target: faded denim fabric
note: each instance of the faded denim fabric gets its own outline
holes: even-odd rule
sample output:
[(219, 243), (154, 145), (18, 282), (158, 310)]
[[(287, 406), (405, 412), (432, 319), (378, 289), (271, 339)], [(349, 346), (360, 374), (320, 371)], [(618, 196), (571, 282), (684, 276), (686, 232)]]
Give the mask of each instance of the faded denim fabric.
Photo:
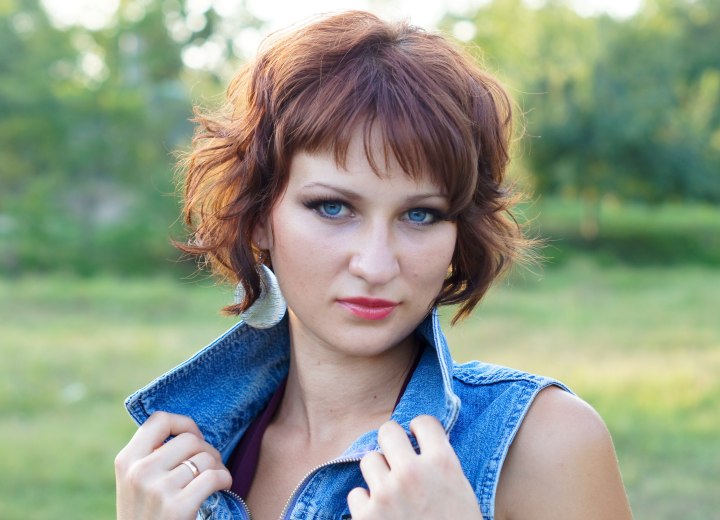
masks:
[[(422, 357), (392, 417), (409, 432), (409, 422), (420, 414), (434, 415), (442, 423), (459, 458), (466, 476), (474, 488), (485, 520), (493, 520), (495, 496), (501, 468), (511, 443), (533, 400), (540, 390), (550, 385), (564, 386), (551, 379), (477, 361), (459, 365), (453, 361), (439, 323), (437, 310), (433, 310), (416, 331), (426, 344)], [(140, 425), (156, 410), (192, 416), (208, 442), (218, 449), (226, 461), (253, 418), (263, 410), (274, 390), (287, 373), (289, 360), (289, 335), (286, 316), (276, 327), (263, 330), (254, 329), (241, 322), (193, 357), (132, 395), (126, 401), (127, 410)], [(357, 463), (364, 454), (378, 449), (376, 429), (360, 437), (337, 459), (311, 472), (299, 485), (286, 505), (283, 518), (298, 520), (346, 520), (351, 519), (346, 498), (352, 488), (365, 485)], [(248, 518), (247, 507), (232, 493), (223, 491), (210, 496), (201, 508), (197, 518), (218, 520)]]

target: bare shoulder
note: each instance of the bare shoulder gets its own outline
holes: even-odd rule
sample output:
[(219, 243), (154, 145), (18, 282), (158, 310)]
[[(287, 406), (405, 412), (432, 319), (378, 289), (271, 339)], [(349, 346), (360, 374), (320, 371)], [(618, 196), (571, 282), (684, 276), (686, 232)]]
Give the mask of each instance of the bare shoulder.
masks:
[(556, 387), (550, 387), (541, 391), (529, 411), (511, 447), (501, 473), (496, 500), (497, 520), (550, 519), (556, 520), (582, 518), (587, 520), (606, 519), (621, 520), (632, 518), (621, 478), (611, 437), (602, 419), (593, 408), (579, 398)]

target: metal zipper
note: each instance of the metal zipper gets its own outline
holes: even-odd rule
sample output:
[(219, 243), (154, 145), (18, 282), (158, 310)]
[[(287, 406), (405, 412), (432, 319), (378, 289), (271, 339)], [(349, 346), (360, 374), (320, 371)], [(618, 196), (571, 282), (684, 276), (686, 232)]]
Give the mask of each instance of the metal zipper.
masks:
[[(295, 499), (295, 496), (298, 492), (306, 483), (314, 473), (326, 467), (337, 464), (355, 462), (359, 462), (361, 458), (356, 457), (354, 458), (342, 458), (333, 460), (325, 463), (314, 468), (303, 477), (293, 490), (284, 507), (279, 518), (283, 520), (288, 512), (289, 507)], [(230, 490), (223, 490), (222, 492), (232, 497), (239, 503), (246, 513), (248, 520), (252, 520), (252, 515), (244, 499), (234, 492)]]
[[(316, 472), (331, 465), (355, 462), (360, 462), (361, 457), (349, 457), (336, 459), (317, 466), (307, 473), (296, 486), (287, 500), (278, 520), (285, 520), (288, 511), (295, 498), (297, 493)], [(245, 501), (237, 494), (229, 490), (222, 491), (235, 498), (240, 504), (247, 514), (248, 520), (252, 520), (252, 515)], [(459, 414), (459, 410), (458, 409), (448, 421), (448, 425), (444, 428), (448, 436)], [(416, 451), (419, 449), (415, 441), (412, 441), (413, 447)]]
[(237, 500), (237, 501), (241, 506), (244, 510), (247, 516), (248, 520), (252, 520), (252, 515), (244, 499), (234, 492), (230, 490), (222, 490), (222, 492), (227, 494), (231, 497)]
[(305, 475), (295, 488), (288, 499), (280, 515), (279, 520), (284, 520), (291, 505), (294, 501), (298, 492), (316, 472), (326, 467), (337, 464), (354, 462), (358, 462), (362, 459), (354, 456), (353, 458), (345, 458), (335, 459), (318, 466), (313, 469)]
[[(326, 467), (336, 464), (355, 462), (360, 462), (361, 458), (359, 457), (350, 457), (346, 458), (341, 458), (330, 461), (316, 467), (306, 474), (293, 491), (287, 501), (278, 520), (285, 520), (289, 509), (295, 498), (295, 496), (298, 492), (306, 483), (313, 474)], [(459, 414), (459, 409), (457, 409), (453, 415), (448, 421), (448, 425), (444, 429), (447, 435), (454, 425)], [(419, 448), (414, 438), (412, 442), (413, 448), (417, 451)]]

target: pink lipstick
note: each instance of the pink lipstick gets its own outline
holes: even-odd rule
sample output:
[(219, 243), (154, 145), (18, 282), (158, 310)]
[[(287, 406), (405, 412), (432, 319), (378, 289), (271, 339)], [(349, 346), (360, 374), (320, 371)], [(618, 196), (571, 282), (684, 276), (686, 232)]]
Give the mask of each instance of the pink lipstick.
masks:
[(386, 300), (361, 297), (349, 298), (339, 299), (338, 303), (359, 318), (370, 320), (381, 320), (389, 316), (398, 305), (398, 303)]

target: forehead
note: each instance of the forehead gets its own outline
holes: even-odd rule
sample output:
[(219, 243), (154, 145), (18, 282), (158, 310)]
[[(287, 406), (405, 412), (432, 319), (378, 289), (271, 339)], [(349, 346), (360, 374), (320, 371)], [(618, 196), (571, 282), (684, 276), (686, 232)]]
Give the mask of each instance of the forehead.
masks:
[(416, 160), (409, 164), (406, 157), (397, 154), (394, 145), (386, 139), (383, 130), (376, 125), (370, 128), (359, 125), (354, 128), (346, 141), (339, 140), (313, 150), (301, 150), (292, 155), (291, 171), (312, 162), (326, 173), (343, 173), (350, 174), (371, 172), (381, 180), (391, 180), (403, 177), (418, 184), (432, 184), (443, 189), (442, 174), (434, 170), (426, 161)]
[(357, 130), (350, 140), (344, 154), (338, 154), (336, 150), (304, 151), (298, 152), (293, 156), (290, 169), (290, 183), (296, 186), (303, 185), (314, 185), (326, 183), (352, 186), (357, 189), (379, 186), (385, 190), (404, 190), (432, 192), (441, 195), (445, 193), (445, 187), (439, 185), (427, 166), (413, 172), (408, 172), (392, 151), (388, 143), (377, 132), (367, 139)]

